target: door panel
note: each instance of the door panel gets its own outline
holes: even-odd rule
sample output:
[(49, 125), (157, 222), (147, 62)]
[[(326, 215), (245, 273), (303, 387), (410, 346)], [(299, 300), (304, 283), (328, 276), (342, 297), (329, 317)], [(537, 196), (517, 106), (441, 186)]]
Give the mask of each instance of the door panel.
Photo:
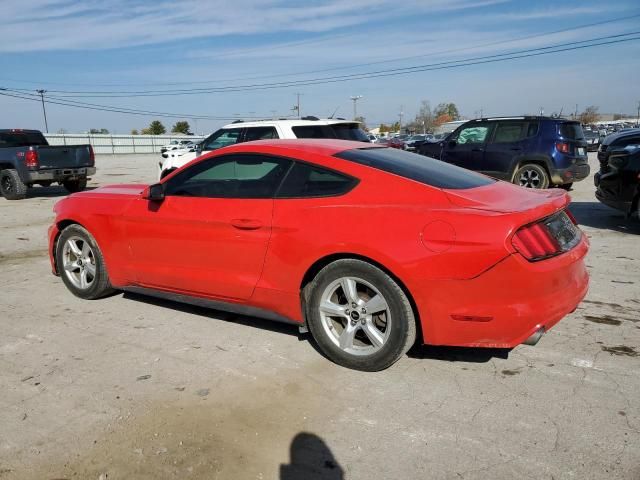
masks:
[(248, 199), (208, 198), (169, 196), (160, 204), (141, 199), (134, 201), (124, 216), (134, 272), (137, 283), (146, 286), (212, 296), (239, 299), (249, 299), (261, 273), (271, 231), (273, 199)]
[(475, 123), (470, 126), (463, 127), (445, 143), (442, 155), (442, 159), (448, 163), (472, 170), (481, 171), (483, 167), (484, 155), (487, 140), (491, 132), (491, 125), (487, 123)]

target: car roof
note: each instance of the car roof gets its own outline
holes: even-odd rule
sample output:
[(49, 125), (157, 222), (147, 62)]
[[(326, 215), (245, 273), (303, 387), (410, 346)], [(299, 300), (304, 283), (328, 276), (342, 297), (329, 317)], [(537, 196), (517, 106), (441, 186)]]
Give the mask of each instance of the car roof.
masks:
[(281, 120), (268, 120), (246, 121), (237, 121), (222, 127), (224, 129), (247, 127), (273, 126), (277, 125), (300, 126), (327, 125), (346, 124), (358, 124), (359, 122), (353, 120), (337, 119), (285, 119)]
[(624, 131), (618, 132), (610, 135), (605, 138), (605, 142), (604, 143), (608, 145), (614, 142), (619, 139), (629, 136), (635, 136), (640, 135), (640, 129), (636, 128), (633, 128), (635, 129)]
[(266, 147), (273, 152), (275, 149), (284, 155), (290, 155), (296, 153), (310, 153), (331, 156), (347, 150), (374, 148), (387, 148), (386, 146), (369, 143), (356, 141), (332, 139), (282, 139), (272, 140), (261, 140), (241, 143), (229, 146), (219, 150), (227, 153), (254, 152), (262, 151)]

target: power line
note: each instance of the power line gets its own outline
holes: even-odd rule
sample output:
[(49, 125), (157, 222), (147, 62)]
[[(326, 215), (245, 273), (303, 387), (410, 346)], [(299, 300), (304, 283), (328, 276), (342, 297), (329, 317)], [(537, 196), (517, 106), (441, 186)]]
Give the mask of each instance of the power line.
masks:
[[(562, 29), (505, 40), (497, 41), (466, 47), (438, 51), (425, 54), (408, 56), (371, 62), (306, 71), (265, 75), (226, 79), (214, 79), (198, 81), (137, 83), (107, 84), (69, 84), (48, 82), (47, 85), (78, 86), (145, 86), (152, 85), (157, 86), (190, 85), (217, 83), (224, 81), (250, 80), (294, 76), (357, 68), (361, 67), (429, 57), (449, 53), (454, 53), (472, 50), (485, 47), (510, 43), (588, 28), (622, 21), (640, 17), (640, 14), (634, 14), (566, 28)], [(267, 47), (269, 49), (293, 46), (309, 43), (316, 43), (335, 39), (335, 37), (321, 39), (313, 39), (297, 42), (285, 43)], [(6, 81), (20, 83), (42, 84), (42, 82), (26, 81), (10, 79), (3, 79)], [(244, 53), (248, 51), (255, 51), (261, 49), (245, 49), (237, 52)]]
[[(137, 110), (105, 105), (101, 105), (74, 101), (73, 100), (59, 101), (48, 97), (43, 101), (46, 103), (70, 107), (80, 108), (90, 110), (136, 115), (153, 116), (172, 118), (190, 118), (196, 120), (237, 120), (242, 117), (237, 116), (211, 116), (183, 113), (185, 114), (151, 111)], [(41, 101), (38, 95), (24, 92), (16, 92), (12, 90), (0, 88), (0, 95), (26, 100), (35, 101)]]
[[(589, 48), (597, 46), (621, 43), (640, 39), (640, 37), (622, 38), (640, 34), (640, 30), (621, 34), (611, 35), (584, 40), (564, 43), (497, 54), (414, 66), (337, 76), (323, 77), (285, 82), (240, 85), (236, 86), (186, 89), (136, 91), (71, 91), (61, 90), (49, 91), (60, 94), (52, 97), (60, 99), (71, 98), (123, 98), (165, 96), (188, 95), (207, 93), (237, 92), (322, 84), (381, 77), (402, 75), (410, 73), (462, 67), (537, 56)], [(26, 89), (13, 89), (22, 91)]]

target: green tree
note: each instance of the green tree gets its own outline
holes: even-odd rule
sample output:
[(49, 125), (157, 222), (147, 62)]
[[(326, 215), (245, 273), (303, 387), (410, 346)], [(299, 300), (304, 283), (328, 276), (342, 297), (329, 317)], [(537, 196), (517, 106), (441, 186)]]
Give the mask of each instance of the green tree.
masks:
[(175, 123), (175, 124), (172, 128), (171, 132), (174, 133), (179, 133), (187, 135), (191, 134), (190, 130), (190, 126), (188, 122), (186, 121), (179, 121)]
[(89, 132), (91, 134), (109, 134), (109, 130), (104, 128), (99, 129), (91, 128)]
[(157, 135), (161, 135), (166, 133), (166, 129), (164, 125), (158, 120), (153, 120), (150, 124), (148, 128), (144, 130), (143, 131), (143, 135), (145, 132), (145, 130), (149, 133), (146, 134)]
[(137, 129), (132, 129), (130, 133), (132, 134), (130, 135), (138, 135), (139, 133)]
[(446, 115), (451, 119), (448, 121), (460, 120), (460, 115), (457, 106), (453, 103), (440, 103), (435, 109), (433, 113), (436, 118)]

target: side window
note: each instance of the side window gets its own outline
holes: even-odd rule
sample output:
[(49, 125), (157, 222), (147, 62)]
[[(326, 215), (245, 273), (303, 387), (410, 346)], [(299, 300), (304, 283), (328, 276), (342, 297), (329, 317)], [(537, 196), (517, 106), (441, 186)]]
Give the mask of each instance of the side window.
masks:
[(510, 143), (517, 142), (526, 138), (528, 123), (526, 122), (498, 122), (496, 126), (496, 131), (494, 137), (493, 143)]
[(197, 163), (174, 177), (165, 184), (165, 196), (183, 196), (217, 198), (272, 198), (291, 164), (291, 160), (273, 157), (252, 154), (228, 155), (210, 159)]
[[(621, 147), (625, 147), (629, 145), (635, 145), (640, 144), (640, 137), (625, 137), (627, 138), (623, 138), (619, 143), (620, 148)], [(618, 146), (617, 144), (616, 147)]]
[(482, 125), (477, 125), (466, 127), (459, 131), (457, 139), (457, 144), (475, 144), (484, 143), (486, 139), (487, 135), (489, 131), (489, 125), (486, 124)]
[(303, 163), (296, 162), (285, 179), (277, 194), (277, 198), (294, 198), (315, 197), (334, 196), (346, 193), (352, 189), (357, 183), (357, 179), (329, 170)]
[(237, 143), (240, 137), (241, 129), (237, 128), (238, 129), (225, 129), (217, 131), (204, 141), (202, 146), (202, 150), (205, 151), (215, 150), (223, 147)]
[(319, 125), (311, 125), (309, 126), (295, 126), (291, 128), (293, 132), (297, 138), (335, 138), (335, 133), (331, 130)]
[(251, 141), (269, 139), (278, 139), (279, 137), (275, 128), (276, 127), (250, 127), (246, 129), (244, 141)]

